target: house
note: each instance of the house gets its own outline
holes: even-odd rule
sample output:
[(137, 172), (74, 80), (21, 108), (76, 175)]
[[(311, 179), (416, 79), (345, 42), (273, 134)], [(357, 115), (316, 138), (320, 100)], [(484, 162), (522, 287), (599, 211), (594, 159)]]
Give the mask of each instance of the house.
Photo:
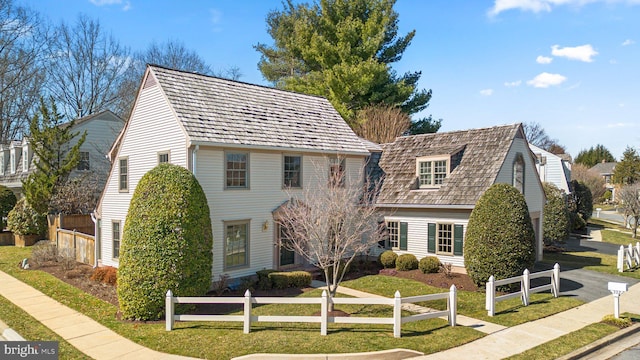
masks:
[(605, 188), (610, 191), (612, 195), (611, 197), (611, 201), (615, 201), (616, 186), (613, 184), (612, 179), (615, 169), (617, 162), (606, 162), (603, 160), (602, 162), (595, 165), (589, 169), (589, 171), (600, 175), (604, 180), (605, 184)]
[[(70, 175), (71, 177), (91, 171), (97, 174), (98, 179), (106, 180), (110, 168), (110, 164), (106, 156), (114, 141), (124, 126), (124, 120), (120, 118), (111, 111), (106, 110), (101, 112), (83, 117), (75, 120), (72, 132), (80, 134), (87, 132), (85, 141), (80, 148), (80, 161), (75, 169)], [(33, 146), (30, 142), (28, 137), (24, 137), (21, 141), (13, 141), (8, 144), (0, 145), (0, 184), (9, 188), (19, 197), (22, 193), (22, 182), (35, 168), (33, 159), (34, 155)], [(76, 136), (68, 146), (70, 148), (75, 145), (80, 136)], [(65, 126), (70, 123), (60, 125)]]
[(542, 257), (542, 228), (544, 193), (535, 165), (535, 158), (529, 149), (521, 124), (487, 128), (411, 136), (399, 137), (392, 143), (384, 144), (379, 164), (385, 175), (376, 204), (384, 215), (389, 235), (386, 246), (399, 254), (412, 253), (419, 259), (429, 255), (437, 256), (441, 262), (464, 267), (464, 240), (469, 217), (477, 201), (490, 186), (496, 183), (512, 184), (525, 196), (536, 237), (536, 256), (539, 261)]
[(552, 183), (567, 194), (571, 194), (570, 180), (571, 182), (571, 163), (567, 158), (551, 153), (532, 144), (528, 144), (536, 159), (536, 168), (540, 177), (540, 181), (545, 182)]
[(100, 265), (118, 266), (119, 249), (130, 201), (139, 181), (144, 174), (160, 163), (167, 162), (185, 167), (193, 173), (203, 188), (210, 208), (213, 237), (213, 277), (226, 274), (233, 278), (248, 276), (262, 269), (282, 269), (300, 264), (301, 259), (281, 246), (281, 232), (274, 219), (280, 206), (308, 187), (328, 186), (329, 172), (342, 171), (349, 183), (361, 186), (363, 182), (362, 170), (369, 151), (326, 99), (272, 88), (149, 65), (146, 70), (130, 118), (110, 154), (114, 164), (96, 211)]

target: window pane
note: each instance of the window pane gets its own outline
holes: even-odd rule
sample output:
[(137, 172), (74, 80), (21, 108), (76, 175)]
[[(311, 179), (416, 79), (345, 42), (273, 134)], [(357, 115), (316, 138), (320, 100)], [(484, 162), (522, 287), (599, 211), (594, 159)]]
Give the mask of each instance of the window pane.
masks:
[(225, 268), (230, 268), (240, 266), (247, 265), (247, 246), (248, 242), (247, 233), (248, 224), (243, 224), (226, 225), (225, 258)]
[(80, 152), (79, 155), (79, 161), (77, 166), (77, 170), (90, 170), (89, 153), (90, 152)]
[(247, 154), (228, 153), (226, 156), (226, 187), (247, 187)]
[(441, 161), (435, 161), (434, 164), (434, 184), (437, 185), (441, 185), (446, 177), (447, 171), (447, 161), (443, 160)]
[(425, 162), (420, 162), (419, 165), (419, 176), (420, 186), (425, 185), (432, 185), (432, 170), (431, 172), (432, 163), (431, 161), (427, 161)]
[(389, 236), (389, 246), (392, 248), (398, 248), (399, 246), (399, 222), (395, 221), (391, 221), (393, 222), (387, 222), (387, 228)]
[(112, 225), (112, 229), (113, 249), (113, 258), (119, 258), (120, 233), (120, 223), (118, 222), (113, 222)]
[(301, 187), (301, 156), (284, 156), (284, 172), (283, 176), (284, 182), (284, 186), (291, 187)]
[(128, 188), (128, 160), (126, 159), (120, 159), (119, 163), (120, 173), (120, 180), (119, 189), (122, 190), (127, 190)]
[(437, 252), (442, 253), (452, 254), (453, 249), (452, 224), (438, 224), (438, 245)]
[(158, 163), (168, 163), (169, 161), (169, 154), (167, 153), (162, 153), (158, 155)]

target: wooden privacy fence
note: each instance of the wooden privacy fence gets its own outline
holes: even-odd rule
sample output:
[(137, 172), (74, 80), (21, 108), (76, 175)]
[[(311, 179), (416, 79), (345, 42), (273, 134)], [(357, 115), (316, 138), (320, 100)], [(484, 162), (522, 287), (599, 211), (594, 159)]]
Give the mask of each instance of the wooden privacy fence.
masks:
[(65, 215), (60, 214), (56, 215), (48, 215), (49, 235), (49, 239), (57, 244), (58, 249), (72, 249), (74, 253), (76, 261), (91, 265), (95, 265), (95, 226), (90, 215)]
[[(329, 323), (355, 324), (392, 324), (394, 337), (401, 338), (401, 324), (439, 317), (447, 316), (450, 326), (456, 326), (457, 298), (457, 289), (453, 284), (449, 292), (443, 293), (402, 298), (398, 290), (393, 298), (329, 298), (325, 289), (320, 298), (253, 297), (250, 291), (246, 291), (244, 297), (174, 297), (170, 289), (166, 295), (166, 331), (171, 331), (174, 327), (174, 321), (214, 321), (243, 322), (243, 332), (248, 335), (252, 322), (285, 322), (308, 323), (320, 323), (321, 336), (327, 335), (327, 328)], [(349, 317), (329, 316), (328, 310), (330, 300), (334, 304), (389, 305), (393, 306), (393, 317)], [(318, 304), (322, 307), (320, 316), (257, 315), (252, 315), (252, 304)], [(244, 304), (242, 315), (175, 315), (175, 304), (197, 304), (200, 303)], [(447, 310), (401, 317), (401, 311), (402, 303), (410, 303), (435, 300), (447, 298)]]
[[(523, 275), (499, 280), (495, 280), (492, 274), (486, 284), (486, 308), (489, 316), (495, 316), (495, 311), (496, 303), (500, 301), (506, 300), (511, 298), (520, 297), (524, 306), (529, 306), (530, 294), (550, 290), (554, 297), (559, 297), (560, 281), (560, 267), (557, 262), (551, 270), (542, 271), (535, 273), (530, 273), (528, 269), (524, 270)], [(506, 295), (496, 296), (496, 287), (520, 282), (520, 290)], [(531, 280), (543, 277), (549, 277), (551, 283), (531, 288)]]
[(640, 266), (640, 242), (637, 242), (635, 246), (629, 244), (627, 248), (621, 245), (618, 251), (617, 256), (617, 268), (619, 272), (623, 272), (626, 266), (627, 269), (632, 269), (636, 268)]

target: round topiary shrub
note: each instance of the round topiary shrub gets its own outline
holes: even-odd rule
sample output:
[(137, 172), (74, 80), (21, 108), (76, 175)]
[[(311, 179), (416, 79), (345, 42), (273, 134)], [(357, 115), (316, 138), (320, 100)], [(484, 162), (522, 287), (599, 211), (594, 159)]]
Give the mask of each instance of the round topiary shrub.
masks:
[(211, 285), (212, 245), (213, 240), (209, 208), (202, 188), (192, 173), (180, 166), (169, 164), (161, 164), (145, 174), (136, 187), (126, 219), (121, 241), (117, 293), (123, 318), (138, 320), (155, 320), (163, 316), (166, 291), (171, 290), (175, 296), (200, 296), (206, 294)]
[(8, 188), (4, 186), (0, 185), (0, 227), (1, 225), (0, 232), (7, 226), (5, 218), (7, 217), (9, 212), (13, 209), (17, 202), (15, 194)]
[(544, 206), (543, 233), (543, 237), (545, 245), (549, 245), (556, 241), (564, 241), (569, 237), (570, 231), (570, 219), (564, 192), (553, 184), (549, 183), (544, 183), (543, 186), (547, 200)]
[(593, 199), (591, 191), (582, 181), (572, 180), (570, 184), (573, 191), (572, 195), (573, 195), (575, 203), (575, 210), (582, 218), (586, 222), (591, 217), (593, 210)]
[(467, 272), (477, 286), (483, 286), (493, 274), (497, 280), (519, 275), (527, 268), (531, 268), (535, 260), (535, 236), (527, 206), (524, 196), (512, 186), (507, 184), (493, 184), (480, 198), (470, 216), (468, 224), (464, 246), (464, 261)]
[(395, 268), (396, 266), (396, 260), (398, 256), (397, 254), (390, 250), (386, 250), (379, 255), (379, 262), (383, 267), (384, 268)]
[(418, 269), (419, 268), (420, 269), (422, 273), (426, 274), (431, 273), (437, 273), (439, 270), (440, 266), (440, 262), (438, 258), (434, 256), (427, 256), (423, 258), (419, 261)]
[(418, 269), (418, 263), (419, 265), (417, 258), (412, 254), (403, 254), (399, 256), (398, 256), (396, 260), (396, 270), (401, 271), (408, 271)]
[(40, 214), (27, 203), (26, 198), (21, 198), (7, 215), (7, 228), (16, 235), (42, 235), (46, 230), (47, 225), (46, 216), (42, 214)]

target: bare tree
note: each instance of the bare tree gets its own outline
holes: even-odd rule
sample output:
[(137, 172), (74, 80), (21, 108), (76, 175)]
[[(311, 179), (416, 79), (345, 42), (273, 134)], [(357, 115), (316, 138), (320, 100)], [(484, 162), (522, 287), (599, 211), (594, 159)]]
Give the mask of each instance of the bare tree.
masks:
[(95, 209), (102, 187), (102, 183), (101, 178), (97, 172), (88, 172), (72, 178), (59, 186), (51, 199), (50, 206), (53, 212), (67, 215), (78, 214), (88, 214)]
[(620, 201), (620, 206), (623, 210), (625, 218), (627, 220), (630, 216), (633, 220), (633, 223), (629, 222), (628, 224), (632, 227), (632, 236), (635, 240), (637, 236), (637, 231), (640, 219), (640, 184), (635, 184), (622, 186), (616, 196)]
[(26, 8), (13, 6), (13, 0), (0, 0), (0, 142), (5, 143), (10, 140), (18, 138), (28, 127), (29, 121), (37, 107), (45, 79), (45, 73), (42, 61), (45, 54), (46, 30), (38, 14)]
[(563, 146), (558, 143), (558, 140), (550, 138), (542, 126), (538, 123), (533, 122), (531, 123), (524, 123), (523, 128), (528, 142), (542, 149), (550, 152), (554, 154), (561, 154), (567, 151)]
[(57, 28), (50, 44), (50, 59), (51, 63), (48, 69), (50, 79), (48, 87), (51, 94), (59, 105), (63, 108), (63, 112), (69, 119), (78, 118), (104, 110), (109, 109), (115, 105), (118, 98), (118, 90), (122, 81), (127, 68), (131, 62), (129, 49), (120, 45), (118, 41), (103, 31), (98, 20), (94, 20), (80, 14), (73, 28), (63, 22)]
[(287, 239), (282, 244), (288, 249), (294, 251), (308, 261), (323, 270), (326, 281), (326, 289), (331, 299), (335, 295), (338, 287), (344, 276), (344, 271), (358, 255), (366, 254), (382, 239), (383, 235), (378, 221), (380, 216), (375, 210), (373, 193), (368, 193), (369, 187), (362, 183), (362, 176), (347, 179), (341, 165), (330, 165), (329, 177), (320, 174), (325, 167), (316, 164), (318, 186), (308, 186), (301, 192), (290, 196), (291, 200), (282, 206), (278, 222), (283, 228)]
[(382, 143), (393, 142), (395, 138), (405, 133), (409, 128), (411, 124), (411, 118), (398, 107), (384, 105), (376, 105), (368, 106), (358, 112), (358, 122), (354, 127), (354, 132), (359, 136), (375, 143)]
[(606, 191), (605, 182), (601, 175), (582, 164), (573, 164), (571, 170), (571, 176), (572, 180), (576, 180), (584, 183), (590, 190), (593, 198), (595, 202), (602, 202)]

